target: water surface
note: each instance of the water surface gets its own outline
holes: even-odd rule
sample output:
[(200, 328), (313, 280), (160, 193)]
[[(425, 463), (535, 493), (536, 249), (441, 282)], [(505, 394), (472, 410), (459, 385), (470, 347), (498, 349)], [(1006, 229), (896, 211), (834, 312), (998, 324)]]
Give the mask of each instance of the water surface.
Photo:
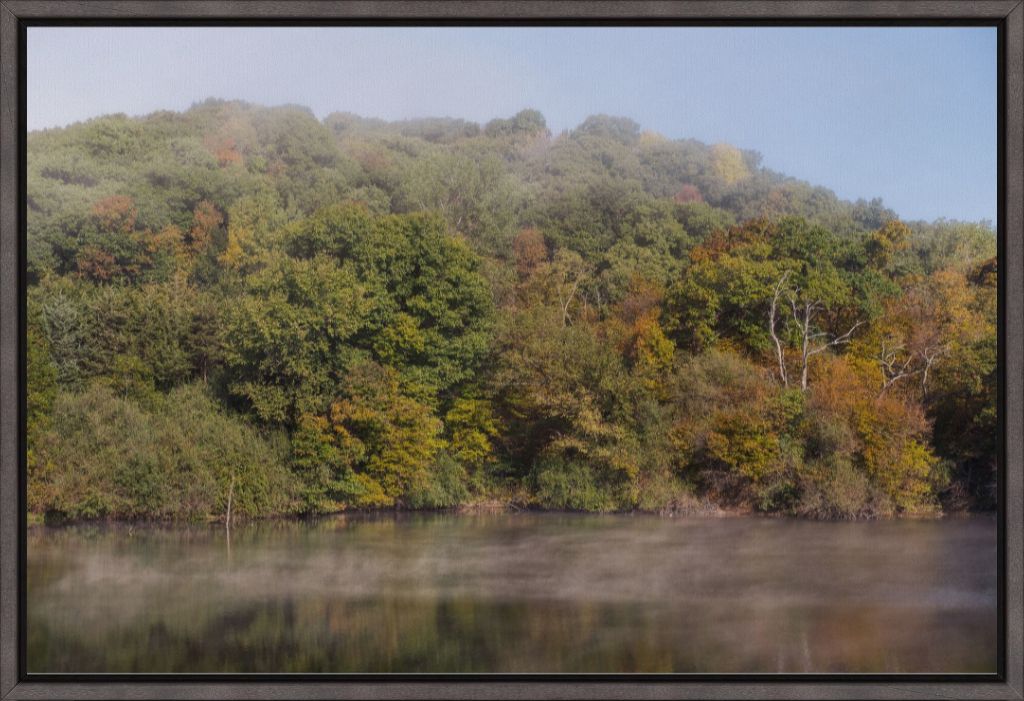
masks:
[(996, 671), (996, 526), (994, 517), (849, 523), (747, 517), (678, 519), (650, 516), (519, 513), (478, 515), (432, 514), (333, 517), (311, 521), (278, 521), (236, 526), (228, 536), (222, 527), (87, 526), (30, 528), (28, 543), (28, 668), (30, 672), (876, 672), (958, 673)]

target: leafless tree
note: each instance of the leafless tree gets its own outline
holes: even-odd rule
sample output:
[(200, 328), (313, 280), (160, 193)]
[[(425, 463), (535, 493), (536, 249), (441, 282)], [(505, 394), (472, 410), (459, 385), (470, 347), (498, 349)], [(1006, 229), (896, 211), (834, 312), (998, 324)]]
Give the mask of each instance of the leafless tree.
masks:
[(916, 375), (919, 371), (914, 365), (915, 353), (909, 353), (904, 354), (905, 350), (903, 344), (891, 345), (885, 341), (882, 341), (878, 358), (878, 362), (883, 374), (883, 385), (878, 395), (883, 394), (899, 380)]
[(949, 344), (941, 344), (939, 345), (931, 345), (924, 347), (920, 353), (923, 361), (922, 378), (922, 391), (926, 396), (928, 390), (927, 386), (929, 374), (936, 362), (949, 352)]
[(927, 394), (927, 387), (929, 374), (939, 359), (948, 352), (948, 344), (929, 344), (915, 350), (907, 352), (902, 344), (890, 346), (884, 340), (881, 344), (878, 362), (883, 374), (883, 385), (879, 393), (880, 396), (900, 380), (917, 375), (921, 375), (921, 387), (922, 393)]
[(553, 280), (558, 303), (562, 314), (562, 324), (564, 328), (573, 324), (572, 311), (574, 303), (578, 302), (585, 310), (587, 305), (585, 290), (586, 282), (588, 277), (586, 268), (581, 258), (577, 254), (557, 255), (552, 262)]
[(791, 289), (786, 286), (791, 272), (787, 271), (775, 285), (769, 312), (769, 329), (776, 347), (780, 375), (784, 386), (789, 387), (788, 372), (786, 368), (783, 345), (777, 333), (777, 327), (779, 301), (784, 294), (790, 306), (792, 321), (800, 336), (800, 386), (802, 391), (806, 391), (808, 386), (808, 373), (810, 358), (828, 349), (849, 343), (855, 330), (863, 325), (864, 321), (858, 321), (843, 334), (833, 336), (826, 331), (821, 330), (814, 322), (819, 313), (825, 309), (825, 304), (820, 300), (799, 299), (800, 291)]
[(576, 277), (572, 282), (568, 290), (563, 290), (560, 286), (558, 292), (559, 298), (559, 302), (562, 312), (562, 323), (563, 327), (569, 326), (570, 321), (569, 308), (576, 295), (580, 282), (580, 277)]

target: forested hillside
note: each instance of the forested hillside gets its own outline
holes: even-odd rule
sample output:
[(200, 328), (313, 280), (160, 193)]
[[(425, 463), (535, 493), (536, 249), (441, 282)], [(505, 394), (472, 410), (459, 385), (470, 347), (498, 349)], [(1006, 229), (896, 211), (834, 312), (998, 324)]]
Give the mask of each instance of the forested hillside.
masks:
[(33, 514), (72, 518), (237, 518), (375, 507), (434, 508), (490, 502), (551, 509), (685, 511), (713, 505), (830, 518), (919, 514), (994, 506), (996, 439), (996, 241), (992, 229), (980, 224), (902, 222), (878, 201), (842, 202), (830, 191), (766, 170), (752, 151), (660, 136), (626, 119), (596, 115), (568, 133), (553, 135), (535, 110), (482, 125), (448, 118), (388, 123), (338, 112), (321, 121), (301, 107), (268, 108), (211, 100), (182, 113), (106, 117), (28, 135), (28, 505)]

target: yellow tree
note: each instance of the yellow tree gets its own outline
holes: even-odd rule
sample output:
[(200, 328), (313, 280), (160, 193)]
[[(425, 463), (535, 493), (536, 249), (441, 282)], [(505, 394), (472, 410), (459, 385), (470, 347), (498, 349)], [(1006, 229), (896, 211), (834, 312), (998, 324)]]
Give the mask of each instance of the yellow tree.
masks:
[(938, 364), (948, 359), (958, 347), (968, 345), (985, 336), (991, 323), (973, 309), (974, 292), (963, 274), (954, 270), (940, 270), (929, 276), (910, 281), (902, 294), (887, 301), (882, 318), (859, 345), (858, 352), (875, 359), (881, 371), (880, 392), (885, 393), (895, 386), (916, 380), (923, 394), (928, 394), (930, 378)]
[(399, 500), (415, 484), (424, 482), (438, 453), (445, 445), (441, 435), (442, 425), (427, 406), (404, 394), (400, 386), (398, 373), (393, 369), (368, 362), (355, 366), (349, 376), (346, 396), (331, 404), (330, 421), (339, 447), (354, 458), (355, 471), (365, 475), (378, 483), (389, 504)]

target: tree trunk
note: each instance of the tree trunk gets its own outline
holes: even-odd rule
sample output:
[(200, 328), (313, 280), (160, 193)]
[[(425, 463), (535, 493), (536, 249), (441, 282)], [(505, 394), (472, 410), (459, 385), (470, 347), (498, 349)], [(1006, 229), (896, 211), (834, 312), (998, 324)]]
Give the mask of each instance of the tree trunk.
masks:
[(782, 288), (789, 276), (788, 270), (780, 279), (776, 285), (769, 312), (769, 326), (770, 334), (775, 345), (780, 378), (784, 387), (788, 388), (788, 376), (785, 361), (784, 347), (776, 331), (776, 327), (778, 307), (778, 301), (781, 294)]

